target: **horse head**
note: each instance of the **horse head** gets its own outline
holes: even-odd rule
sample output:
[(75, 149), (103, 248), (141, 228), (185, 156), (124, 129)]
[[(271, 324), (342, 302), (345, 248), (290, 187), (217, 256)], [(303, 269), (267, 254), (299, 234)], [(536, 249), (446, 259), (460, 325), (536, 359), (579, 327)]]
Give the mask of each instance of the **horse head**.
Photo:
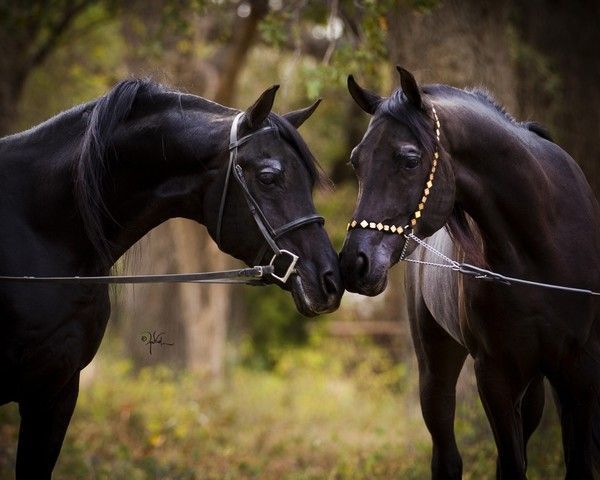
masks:
[(348, 289), (366, 295), (377, 295), (385, 289), (388, 270), (404, 255), (410, 254), (415, 245), (406, 245), (406, 234), (412, 231), (420, 237), (429, 236), (445, 224), (453, 209), (455, 193), (454, 174), (439, 140), (440, 125), (433, 105), (419, 87), (411, 73), (398, 66), (402, 86), (389, 97), (382, 97), (359, 86), (351, 75), (348, 79), (348, 88), (353, 98), (361, 108), (373, 117), (362, 140), (352, 151), (350, 161), (358, 179), (359, 189), (357, 204), (340, 257), (343, 275)]

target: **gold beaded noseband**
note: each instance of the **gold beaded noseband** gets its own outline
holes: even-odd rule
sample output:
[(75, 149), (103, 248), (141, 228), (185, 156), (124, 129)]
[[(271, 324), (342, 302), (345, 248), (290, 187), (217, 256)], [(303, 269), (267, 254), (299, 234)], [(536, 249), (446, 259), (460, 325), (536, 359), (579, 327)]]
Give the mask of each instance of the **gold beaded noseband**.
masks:
[(439, 158), (440, 130), (441, 127), (437, 113), (434, 106), (432, 104), (432, 110), (435, 122), (436, 145), (433, 157), (432, 165), (427, 182), (426, 182), (422, 198), (416, 210), (412, 216), (409, 223), (403, 227), (401, 226), (389, 225), (378, 222), (368, 221), (364, 219), (361, 221), (354, 219), (348, 224), (347, 229), (348, 231), (356, 228), (371, 229), (389, 233), (402, 235), (415, 227), (419, 218), (421, 218), (424, 208), (433, 185), (433, 181)]

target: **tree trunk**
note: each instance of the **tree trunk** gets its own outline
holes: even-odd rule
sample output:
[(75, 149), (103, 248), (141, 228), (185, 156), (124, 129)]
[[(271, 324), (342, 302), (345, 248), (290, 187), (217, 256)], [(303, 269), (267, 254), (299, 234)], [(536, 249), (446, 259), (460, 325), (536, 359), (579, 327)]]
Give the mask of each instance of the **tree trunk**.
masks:
[[(186, 366), (193, 370), (205, 372), (216, 379), (222, 375), (225, 353), (227, 322), (231, 309), (230, 305), (232, 297), (231, 285), (223, 284), (212, 284), (202, 285), (184, 284), (179, 287), (178, 299), (181, 310), (180, 314), (185, 323), (186, 347)], [(178, 219), (171, 221), (169, 226), (174, 242), (176, 263), (182, 271), (191, 269), (201, 271), (206, 268), (213, 270), (223, 270), (231, 267), (231, 260), (219, 251), (204, 229), (188, 221)]]
[(388, 34), (390, 58), (394, 64), (400, 64), (415, 74), (416, 79), (423, 83), (445, 83), (460, 87), (486, 86), (509, 111), (515, 111), (517, 104), (515, 95), (517, 82), (512, 58), (509, 31), (509, 6), (506, 1), (484, 2), (476, 0), (450, 0), (442, 2), (429, 13), (422, 13), (407, 7), (392, 9), (388, 16)]
[[(123, 321), (129, 325), (123, 326), (128, 346), (140, 343), (140, 331), (144, 330), (143, 324), (150, 322), (154, 325), (153, 329), (173, 333), (173, 338), (179, 338), (182, 343), (178, 348), (169, 350), (169, 355), (162, 357), (164, 361), (182, 364), (191, 369), (201, 371), (217, 378), (223, 375), (228, 318), (232, 311), (232, 304), (239, 295), (234, 294), (237, 287), (230, 285), (198, 285), (182, 284), (174, 287), (146, 286), (136, 287), (136, 303), (144, 306), (144, 316), (135, 318), (130, 305)], [(236, 17), (233, 23), (232, 36), (227, 46), (218, 49), (210, 61), (194, 58), (193, 49), (177, 51), (175, 42), (165, 41), (169, 47), (164, 56), (172, 80), (179, 87), (186, 87), (192, 92), (201, 94), (227, 105), (233, 103), (237, 80), (256, 35), (258, 23), (268, 11), (267, 1), (253, 1), (251, 14), (247, 18)], [(193, 222), (181, 219), (174, 219), (155, 229), (150, 245), (144, 249), (143, 256), (153, 259), (161, 257), (164, 244), (170, 245), (172, 249), (162, 263), (161, 267), (173, 272), (212, 271), (232, 268), (234, 264), (231, 258), (220, 252), (204, 228)], [(194, 43), (201, 42), (206, 29), (207, 19), (194, 19), (191, 37), (186, 40)], [(148, 10), (148, 3), (144, 2), (131, 15), (149, 15), (144, 23), (149, 30), (159, 27), (151, 22), (157, 15)], [(129, 27), (134, 23), (125, 21), (124, 32), (130, 44), (142, 45), (147, 33), (141, 38), (139, 33)], [(133, 55), (130, 64), (131, 70), (137, 75), (146, 73), (149, 68), (142, 56)], [(131, 348), (137, 364), (146, 364), (150, 361), (147, 351)], [(162, 2), (157, 0), (153, 4), (155, 8), (161, 8)], [(177, 360), (171, 358), (170, 351), (177, 351)], [(156, 356), (150, 362), (162, 361)]]
[(42, 8), (34, 2), (0, 2), (0, 137), (12, 132), (18, 115), (18, 106), (26, 81), (33, 70), (41, 65), (56, 48), (60, 40), (64, 38), (76, 18), (91, 4), (93, 0), (75, 0), (77, 1), (56, 2), (53, 6), (46, 5)]
[(9, 72), (7, 72), (8, 68), (2, 60), (0, 60), (0, 91), (0, 137), (11, 133), (16, 122), (18, 113), (18, 104), (22, 90), (22, 83), (19, 79), (13, 80)]
[(536, 0), (527, 2), (516, 2), (517, 22), (520, 37), (517, 42), (520, 76), (519, 101), (522, 107), (522, 117), (536, 119), (549, 127), (556, 141), (571, 154), (582, 167), (596, 195), (600, 194), (600, 144), (598, 140), (600, 132), (600, 90), (598, 86), (600, 81), (600, 8), (597, 2), (590, 0), (574, 2), (543, 0)]
[[(111, 328), (116, 327), (125, 342), (127, 353), (138, 367), (162, 363), (166, 363), (174, 367), (182, 367), (186, 366), (187, 346), (185, 318), (178, 300), (180, 288), (178, 284), (152, 285), (124, 285), (113, 301)], [(177, 247), (167, 224), (163, 224), (155, 229), (128, 252), (126, 262), (131, 273), (169, 273), (178, 271), (173, 253)], [(164, 334), (162, 338), (164, 342), (174, 344), (170, 346), (153, 346), (152, 353), (144, 337), (154, 332)]]

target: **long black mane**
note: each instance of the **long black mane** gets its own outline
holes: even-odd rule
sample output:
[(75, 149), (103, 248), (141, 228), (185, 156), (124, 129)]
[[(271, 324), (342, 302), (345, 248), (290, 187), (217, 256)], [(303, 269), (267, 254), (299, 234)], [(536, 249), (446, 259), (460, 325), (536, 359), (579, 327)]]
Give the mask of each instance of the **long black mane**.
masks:
[[(421, 145), (429, 158), (432, 158), (435, 150), (435, 139), (433, 125), (433, 118), (422, 110), (417, 108), (407, 101), (405, 96), (401, 89), (398, 89), (382, 102), (380, 109), (384, 112), (407, 126), (413, 135)], [(429, 110), (430, 108), (426, 106), (424, 107)]]
[(470, 93), (482, 102), (487, 104), (497, 111), (499, 113), (506, 119), (513, 124), (527, 129), (535, 133), (539, 136), (545, 139), (554, 142), (553, 138), (550, 132), (545, 127), (534, 121), (530, 121), (520, 122), (500, 103), (496, 100), (492, 94), (486, 89), (479, 87), (472, 89), (465, 89), (466, 93)]
[(148, 80), (134, 79), (129, 79), (120, 82), (107, 93), (96, 101), (89, 116), (88, 124), (81, 141), (81, 148), (75, 170), (75, 197), (88, 236), (100, 258), (102, 265), (107, 266), (113, 261), (109, 257), (110, 245), (104, 230), (104, 223), (107, 217), (113, 219), (104, 200), (104, 185), (108, 174), (107, 159), (114, 131), (117, 126), (128, 117), (138, 93), (143, 89), (153, 88), (158, 89), (157, 85)]

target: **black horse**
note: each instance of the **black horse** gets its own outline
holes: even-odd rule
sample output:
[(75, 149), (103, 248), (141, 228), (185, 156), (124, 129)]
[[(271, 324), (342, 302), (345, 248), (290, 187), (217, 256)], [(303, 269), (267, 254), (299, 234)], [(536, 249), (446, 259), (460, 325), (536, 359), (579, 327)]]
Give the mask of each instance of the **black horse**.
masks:
[[(106, 274), (117, 259), (152, 228), (172, 217), (187, 217), (205, 225), (222, 250), (253, 266), (260, 251), (262, 264), (272, 258), (256, 220), (257, 210), (274, 228), (287, 225), (285, 234), (278, 235), (277, 245), (300, 256), (295, 273), (282, 287), (291, 290), (299, 311), (309, 316), (331, 311), (338, 307), (342, 293), (337, 256), (314, 210), (310, 191), (320, 176), (317, 164), (296, 129), (310, 116), (318, 104), (281, 116), (271, 113), (277, 87), (270, 88), (243, 114), (197, 96), (170, 91), (149, 81), (129, 80), (121, 82), (100, 99), (71, 109), (30, 130), (0, 139), (0, 275), (85, 276)], [(18, 479), (50, 478), (76, 402), (80, 372), (94, 357), (106, 328), (110, 307), (107, 285), (0, 284), (0, 316), (3, 344), (0, 354), (0, 404), (18, 401), (21, 419), (16, 469)], [(235, 173), (229, 167), (230, 133), (235, 117), (236, 122)], [(227, 196), (221, 195), (232, 173), (238, 181), (229, 183)]]
[[(410, 254), (415, 248), (413, 241), (405, 246), (407, 233), (413, 232), (445, 255), (516, 277), (595, 290), (600, 289), (600, 212), (596, 198), (577, 164), (537, 124), (517, 122), (481, 90), (466, 91), (443, 85), (418, 86), (411, 74), (399, 67), (402, 87), (386, 99), (359, 87), (351, 76), (347, 85), (354, 100), (373, 117), (363, 139), (350, 156), (359, 181), (359, 199), (341, 257), (342, 275), (348, 290), (375, 296), (386, 288), (387, 272), (400, 258), (402, 253)], [(597, 478), (600, 461), (600, 311), (597, 297), (526, 286), (506, 286), (461, 276), (452, 270), (420, 264), (408, 265), (406, 279), (409, 318), (419, 366), (421, 410), (433, 441), (432, 474), (434, 478), (461, 478), (462, 462), (454, 438), (455, 384), (467, 354), (474, 358), (478, 390), (492, 428), (498, 451), (497, 477), (510, 480), (526, 478), (526, 443), (539, 423), (544, 405), (543, 377), (548, 379), (553, 389), (561, 420), (567, 479)], [(416, 260), (440, 263), (439, 257), (426, 249), (419, 249)]]

